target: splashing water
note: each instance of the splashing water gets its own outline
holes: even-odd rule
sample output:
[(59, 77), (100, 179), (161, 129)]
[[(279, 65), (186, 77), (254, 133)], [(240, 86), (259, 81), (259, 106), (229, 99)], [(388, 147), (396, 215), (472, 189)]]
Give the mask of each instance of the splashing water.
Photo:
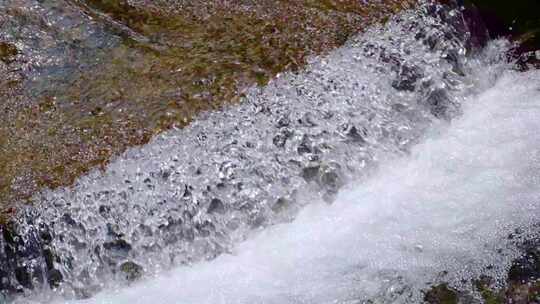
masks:
[(504, 247), (505, 236), (514, 228), (534, 224), (540, 214), (540, 124), (540, 71), (524, 73), (506, 72), (493, 88), (478, 96), (468, 98), (464, 116), (454, 121), (451, 127), (436, 136), (431, 136), (414, 148), (410, 156), (381, 167), (379, 172), (363, 184), (353, 184), (339, 194), (334, 205), (316, 203), (306, 207), (293, 223), (271, 227), (237, 247), (233, 254), (221, 256), (214, 261), (177, 269), (163, 276), (117, 292), (106, 292), (84, 303), (320, 303), (350, 303), (393, 290), (397, 294), (409, 294), (399, 283), (404, 280), (411, 286), (422, 288), (424, 283), (434, 279), (439, 271), (459, 273), (458, 279), (473, 278), (486, 266), (492, 264), (504, 267), (505, 257), (495, 253), (497, 248)]
[[(134, 261), (150, 274), (182, 264), (192, 264), (118, 291), (104, 291), (87, 303), (355, 303), (370, 298), (413, 301), (419, 296), (417, 291), (443, 271), (454, 271), (457, 280), (474, 275), (489, 264), (500, 265), (491, 272), (502, 271), (513, 254), (494, 254), (512, 228), (529, 225), (538, 215), (540, 152), (540, 137), (535, 131), (540, 125), (540, 72), (514, 73), (504, 59), (508, 44), (497, 40), (475, 57), (465, 57), (466, 34), (459, 10), (427, 4), (416, 10), (402, 13), (382, 27), (374, 27), (326, 57), (314, 59), (302, 73), (283, 75), (264, 88), (250, 90), (241, 106), (205, 114), (186, 129), (168, 132), (144, 147), (132, 149), (113, 162), (104, 173), (95, 172), (79, 180), (75, 187), (45, 192), (35, 198), (38, 214), (36, 222), (50, 224), (58, 266), (67, 280), (59, 289), (63, 295), (81, 297), (80, 290), (91, 293), (117, 286), (110, 279), (119, 279), (123, 262)], [(447, 122), (464, 112), (447, 127)]]
[[(232, 254), (190, 267), (181, 267), (158, 278), (115, 292), (105, 292), (84, 303), (299, 303), (359, 303), (367, 298), (386, 295), (389, 302), (397, 299), (388, 296), (405, 295), (413, 302), (415, 294), (403, 288), (421, 287), (443, 270), (458, 273), (457, 279), (472, 278), (492, 263), (500, 272), (509, 258), (495, 253), (497, 248), (503, 248), (506, 235), (514, 228), (534, 224), (540, 214), (540, 133), (540, 70), (526, 73), (506, 72), (493, 88), (478, 96), (467, 99), (464, 116), (454, 121), (451, 127), (425, 140), (413, 149), (410, 156), (382, 166), (377, 174), (362, 184), (353, 183), (339, 194), (334, 204), (315, 203), (305, 208), (293, 223), (271, 227), (237, 247)], [(407, 287), (400, 285), (405, 280)]]

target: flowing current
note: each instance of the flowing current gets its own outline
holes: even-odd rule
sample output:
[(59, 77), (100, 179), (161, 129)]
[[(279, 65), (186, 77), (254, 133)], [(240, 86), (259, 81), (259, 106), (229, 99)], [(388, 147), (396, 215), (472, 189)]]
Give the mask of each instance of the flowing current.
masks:
[[(443, 280), (456, 283), (487, 272), (500, 276), (516, 253), (505, 237), (515, 229), (532, 227), (540, 214), (540, 71), (515, 72), (505, 58), (510, 46), (505, 41), (492, 41), (486, 48), (467, 55), (467, 30), (459, 9), (428, 4), (391, 18), (384, 26), (373, 27), (330, 54), (312, 60), (303, 72), (283, 74), (266, 87), (249, 89), (241, 105), (203, 115), (188, 127), (163, 134), (144, 147), (134, 148), (118, 158), (103, 172), (97, 171), (80, 179), (74, 187), (44, 192), (34, 198), (38, 207), (28, 211), (35, 224), (46, 223), (54, 236), (50, 245), (55, 251), (54, 267), (64, 275), (65, 282), (52, 292), (45, 285), (40, 292), (15, 302), (150, 303), (359, 303), (372, 299), (381, 302), (418, 302), (421, 289), (440, 279), (441, 273), (448, 272)], [(142, 280), (126, 287), (126, 265), (138, 265), (147, 274)], [(70, 300), (94, 295), (88, 300)]]
[(377, 174), (364, 183), (354, 183), (340, 193), (332, 207), (320, 202), (306, 207), (293, 223), (271, 227), (237, 247), (232, 254), (222, 256), (213, 261), (176, 269), (160, 277), (117, 292), (105, 292), (84, 303), (134, 304), (139, 303), (206, 303), (360, 303), (373, 298), (377, 303), (421, 302), (413, 290), (426, 287), (425, 283), (436, 280), (438, 273), (447, 270), (459, 279), (474, 278), (482, 273), (483, 267), (494, 263), (500, 267), (507, 261), (495, 252), (512, 228), (531, 224), (538, 220), (540, 195), (540, 136), (537, 131), (540, 126), (540, 71), (521, 74), (505, 73), (492, 89), (468, 101), (463, 117), (455, 120), (452, 126), (414, 148), (410, 156), (382, 166)]

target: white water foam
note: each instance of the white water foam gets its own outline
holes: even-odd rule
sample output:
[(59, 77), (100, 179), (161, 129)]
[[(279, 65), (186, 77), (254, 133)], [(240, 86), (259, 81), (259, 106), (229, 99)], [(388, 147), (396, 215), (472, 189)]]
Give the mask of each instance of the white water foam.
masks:
[(492, 264), (504, 267), (509, 258), (495, 252), (504, 246), (506, 237), (516, 227), (529, 226), (539, 219), (540, 211), (540, 93), (540, 70), (523, 73), (507, 71), (491, 89), (465, 102), (463, 116), (455, 120), (449, 127), (429, 136), (413, 149), (410, 156), (384, 165), (367, 182), (351, 185), (339, 194), (334, 204), (316, 203), (307, 206), (293, 223), (275, 226), (262, 231), (255, 237), (239, 245), (232, 254), (223, 255), (212, 261), (175, 269), (168, 273), (116, 291), (104, 291), (94, 298), (80, 303), (152, 304), (285, 303), (359, 303), (368, 298), (379, 298), (381, 302), (400, 302), (399, 296), (406, 295), (407, 301), (418, 302), (418, 290), (444, 270), (461, 279), (475, 277), (483, 267)]

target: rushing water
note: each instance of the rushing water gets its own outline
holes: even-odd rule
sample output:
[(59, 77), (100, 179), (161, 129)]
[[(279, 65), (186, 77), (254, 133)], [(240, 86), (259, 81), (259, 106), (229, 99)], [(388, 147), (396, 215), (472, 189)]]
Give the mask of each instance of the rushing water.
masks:
[[(96, 171), (80, 179), (74, 187), (44, 192), (34, 198), (37, 207), (27, 210), (34, 226), (45, 223), (53, 235), (54, 265), (66, 279), (54, 293), (45, 285), (38, 294), (18, 301), (50, 302), (53, 297), (83, 297), (99, 293), (87, 303), (351, 303), (373, 298), (382, 301), (418, 301), (419, 290), (445, 270), (453, 274), (443, 279), (454, 282), (477, 275), (489, 265), (493, 274), (501, 274), (515, 253), (503, 240), (514, 228), (531, 226), (538, 217), (540, 153), (540, 72), (516, 73), (505, 59), (509, 43), (495, 40), (482, 50), (466, 56), (467, 31), (459, 10), (429, 4), (393, 17), (385, 26), (374, 27), (326, 57), (316, 58), (300, 73), (282, 75), (264, 88), (250, 90), (241, 105), (202, 115), (189, 127), (163, 134), (144, 147), (132, 149), (114, 161), (105, 172)], [(147, 279), (125, 288), (126, 265), (147, 273)], [(37, 268), (43, 261), (33, 260)]]
[(506, 237), (514, 228), (534, 224), (540, 214), (540, 121), (540, 70), (526, 73), (505, 72), (493, 88), (466, 100), (464, 115), (436, 134), (432, 134), (412, 150), (411, 155), (381, 166), (379, 172), (363, 183), (353, 183), (339, 194), (333, 206), (320, 202), (307, 206), (293, 223), (273, 226), (238, 246), (232, 254), (222, 256), (213, 261), (176, 269), (164, 275), (116, 292), (107, 291), (84, 303), (179, 303), (356, 303), (372, 297), (381, 301), (418, 301), (413, 288), (419, 290), (445, 270), (456, 275), (455, 279), (475, 278), (488, 265), (497, 265), (495, 272), (502, 270), (508, 258), (496, 253), (497, 249), (505, 247)]

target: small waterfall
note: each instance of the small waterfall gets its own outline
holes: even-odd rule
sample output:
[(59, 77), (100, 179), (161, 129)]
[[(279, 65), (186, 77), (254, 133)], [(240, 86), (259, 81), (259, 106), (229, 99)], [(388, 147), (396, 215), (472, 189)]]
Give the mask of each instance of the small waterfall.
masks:
[[(381, 165), (378, 171), (365, 181), (352, 183), (340, 192), (332, 206), (319, 201), (306, 206), (292, 223), (269, 227), (235, 248), (231, 254), (225, 254), (212, 261), (177, 268), (160, 276), (120, 290), (108, 290), (83, 303), (139, 304), (146, 303), (210, 304), (223, 303), (341, 303), (422, 303), (422, 290), (432, 282), (442, 280), (463, 288), (472, 288), (465, 283), (482, 275), (504, 278), (511, 259), (518, 255), (507, 235), (518, 227), (531, 227), (537, 222), (540, 211), (540, 145), (540, 136), (537, 131), (540, 126), (540, 71), (521, 73), (506, 71), (494, 87), (477, 96), (471, 96), (464, 101), (464, 115), (454, 120), (451, 126), (441, 128), (438, 133), (429, 135), (406, 156)], [(472, 298), (470, 303), (483, 303), (478, 299)]]
[[(249, 89), (240, 105), (200, 115), (190, 126), (159, 135), (145, 146), (133, 148), (114, 160), (103, 172), (97, 170), (79, 179), (74, 186), (40, 193), (33, 198), (34, 205), (21, 212), (17, 233), (18, 243), (39, 244), (40, 249), (30, 250), (23, 266), (43, 288), (37, 290), (38, 302), (50, 297), (85, 298), (101, 292), (95, 303), (234, 303), (335, 303), (351, 303), (372, 297), (390, 298), (396, 295), (379, 295), (385, 290), (421, 285), (434, 277), (432, 271), (487, 266), (474, 258), (483, 253), (487, 262), (496, 260), (483, 246), (498, 241), (508, 228), (525, 224), (538, 211), (534, 206), (539, 193), (523, 190), (538, 183), (530, 168), (538, 168), (538, 150), (519, 166), (512, 155), (534, 148), (535, 134), (517, 135), (539, 126), (534, 121), (537, 73), (514, 75), (506, 59), (509, 43), (496, 40), (483, 50), (474, 52), (467, 48), (470, 36), (460, 8), (425, 1), (419, 8), (397, 14), (384, 25), (372, 27), (329, 55), (313, 58), (301, 72), (281, 74), (266, 87)], [(117, 294), (106, 291), (146, 275), (158, 274), (178, 266), (170, 275), (129, 288)], [(516, 149), (496, 151), (494, 144), (515, 141)], [(509, 120), (522, 120), (516, 126), (503, 123)], [(482, 128), (489, 124), (509, 131)], [(523, 104), (513, 106), (515, 99), (524, 98)], [(477, 156), (489, 148), (485, 158)], [(489, 216), (501, 221), (489, 223)], [(516, 91), (505, 93), (509, 85)], [(515, 205), (526, 200), (521, 209)]]

